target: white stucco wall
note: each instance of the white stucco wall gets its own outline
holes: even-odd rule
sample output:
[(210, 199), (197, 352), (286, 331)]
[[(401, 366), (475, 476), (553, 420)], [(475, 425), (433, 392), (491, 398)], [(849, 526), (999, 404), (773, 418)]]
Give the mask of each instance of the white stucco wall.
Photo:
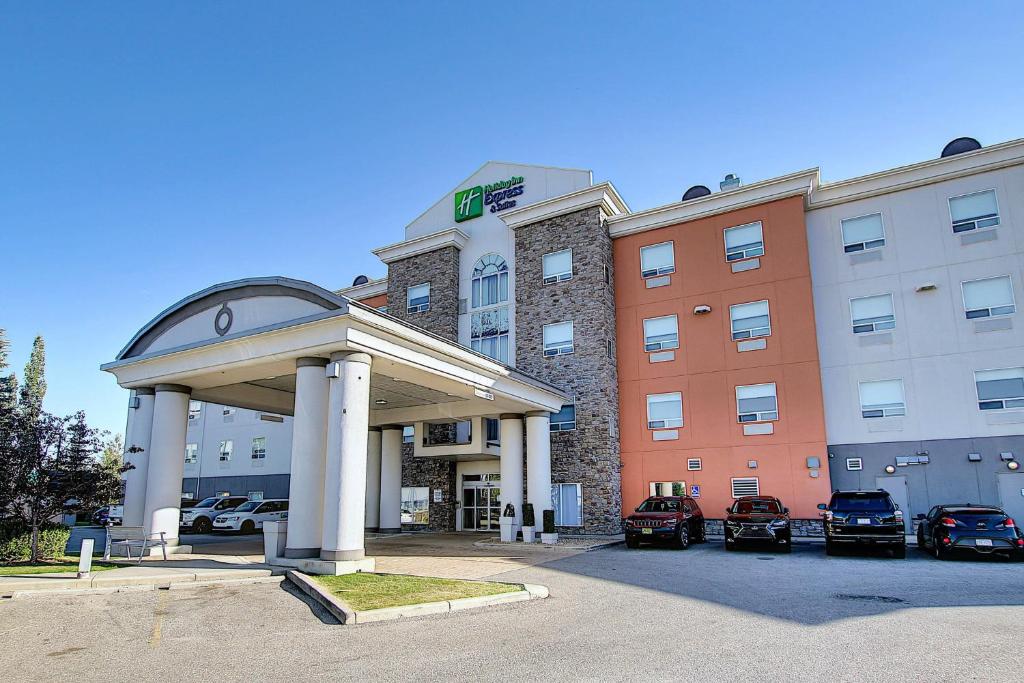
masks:
[[(979, 411), (973, 375), (975, 370), (1024, 366), (1024, 170), (1018, 166), (808, 211), (807, 224), (828, 439), (835, 444), (994, 436), (1020, 434), (1024, 426), (1024, 411)], [(1017, 305), (1010, 330), (978, 331), (975, 321), (966, 320), (960, 285), (962, 281), (1010, 274)], [(995, 240), (966, 244), (952, 231), (947, 198), (994, 187), (1001, 216)], [(864, 336), (852, 333), (849, 299), (892, 292), (896, 324), (889, 344), (866, 345)], [(876, 212), (882, 213), (886, 242), (879, 260), (854, 264), (843, 249), (840, 220)], [(907, 410), (904, 418), (862, 419), (858, 391), (859, 381), (903, 378)], [(937, 286), (934, 291), (914, 291), (928, 282)]]

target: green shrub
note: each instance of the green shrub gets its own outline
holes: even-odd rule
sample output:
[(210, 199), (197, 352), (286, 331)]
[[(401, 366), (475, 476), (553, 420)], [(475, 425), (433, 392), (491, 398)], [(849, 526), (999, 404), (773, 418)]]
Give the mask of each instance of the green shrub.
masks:
[[(0, 529), (0, 562), (8, 563), (28, 561), (31, 557), (31, 529), (23, 527)], [(40, 559), (51, 560), (63, 558), (70, 535), (70, 530), (67, 526), (50, 524), (40, 528), (39, 532), (38, 545)]]
[(535, 523), (535, 515), (533, 505), (527, 502), (523, 507), (523, 525), (527, 527), (534, 527)]
[(547, 534), (551, 534), (555, 533), (555, 521), (554, 510), (548, 509), (543, 511), (543, 533)]

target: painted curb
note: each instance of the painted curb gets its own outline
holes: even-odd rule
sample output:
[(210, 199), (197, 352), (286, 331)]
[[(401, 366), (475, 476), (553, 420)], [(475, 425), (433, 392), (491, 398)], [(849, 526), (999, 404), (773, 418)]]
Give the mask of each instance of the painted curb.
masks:
[(295, 570), (288, 570), (286, 576), (294, 585), (320, 604), (342, 624), (355, 623), (356, 613), (344, 603), (325, 591), (321, 590), (311, 578), (304, 574)]

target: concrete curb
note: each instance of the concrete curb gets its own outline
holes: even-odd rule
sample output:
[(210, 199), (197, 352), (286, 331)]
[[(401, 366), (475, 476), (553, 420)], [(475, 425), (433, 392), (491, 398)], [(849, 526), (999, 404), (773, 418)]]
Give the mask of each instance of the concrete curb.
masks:
[(319, 603), (344, 625), (372, 623), (410, 617), (438, 614), (548, 597), (550, 591), (544, 586), (533, 584), (523, 584), (523, 590), (499, 594), (370, 610), (357, 611), (342, 600), (322, 589), (312, 578), (294, 570), (289, 570), (287, 576), (297, 587)]
[(160, 590), (181, 590), (196, 589), (206, 587), (215, 587), (269, 583), (280, 583), (284, 578), (283, 574), (277, 576), (242, 578), (218, 580), (183, 581), (171, 583), (131, 584), (118, 585), (103, 587), (32, 589), (21, 589), (14, 591), (0, 593), (0, 598), (11, 599), (58, 595), (62, 596), (95, 595), (134, 592), (148, 592)]
[(31, 579), (27, 578), (13, 582), (0, 582), (0, 597), (10, 598), (49, 594), (72, 594), (121, 592), (127, 590), (152, 590), (174, 586), (199, 586), (232, 583), (253, 583), (271, 580), (278, 580), (271, 569), (257, 569), (249, 570), (205, 568), (201, 570), (174, 570), (161, 573), (152, 572), (115, 575), (111, 576), (107, 571), (94, 573), (91, 577), (79, 579), (71, 577)]
[(624, 539), (616, 539), (587, 546), (559, 545), (557, 544), (552, 545), (542, 544), (539, 541), (531, 544), (520, 541), (504, 543), (502, 542), (480, 541), (474, 542), (474, 547), (487, 548), (493, 548), (511, 550), (523, 550), (528, 552), (535, 551), (539, 552), (544, 551), (555, 551), (553, 550), (588, 552), (599, 549), (624, 544)]

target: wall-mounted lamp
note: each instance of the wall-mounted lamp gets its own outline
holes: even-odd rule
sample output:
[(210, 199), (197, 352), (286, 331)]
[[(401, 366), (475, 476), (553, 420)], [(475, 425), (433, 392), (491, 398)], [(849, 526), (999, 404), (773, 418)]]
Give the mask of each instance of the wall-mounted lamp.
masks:
[(693, 311), (694, 315), (702, 315), (709, 314), (712, 310), (711, 306), (705, 305), (699, 305), (695, 307)]
[(896, 470), (895, 466), (891, 465), (888, 465), (884, 468), (887, 473), (891, 474), (895, 472)]
[(1008, 462), (1007, 461), (1007, 466), (1011, 471), (1015, 471), (1019, 468), (1019, 464), (1017, 461), (1013, 460)]
[(929, 282), (928, 283), (924, 283), (916, 287), (915, 290), (917, 292), (924, 292), (933, 291), (937, 289), (937, 284)]
[(751, 460), (749, 461), (748, 461), (747, 465), (749, 469), (755, 469), (759, 466), (756, 460)]
[(1011, 452), (1000, 452), (1000, 459), (1003, 461), (1010, 461), (1014, 460), (1014, 454)]
[(815, 456), (811, 456), (806, 458), (806, 464), (807, 468), (811, 469), (820, 468), (820, 459)]
[(968, 453), (968, 462), (982, 462), (982, 457), (980, 453)]

